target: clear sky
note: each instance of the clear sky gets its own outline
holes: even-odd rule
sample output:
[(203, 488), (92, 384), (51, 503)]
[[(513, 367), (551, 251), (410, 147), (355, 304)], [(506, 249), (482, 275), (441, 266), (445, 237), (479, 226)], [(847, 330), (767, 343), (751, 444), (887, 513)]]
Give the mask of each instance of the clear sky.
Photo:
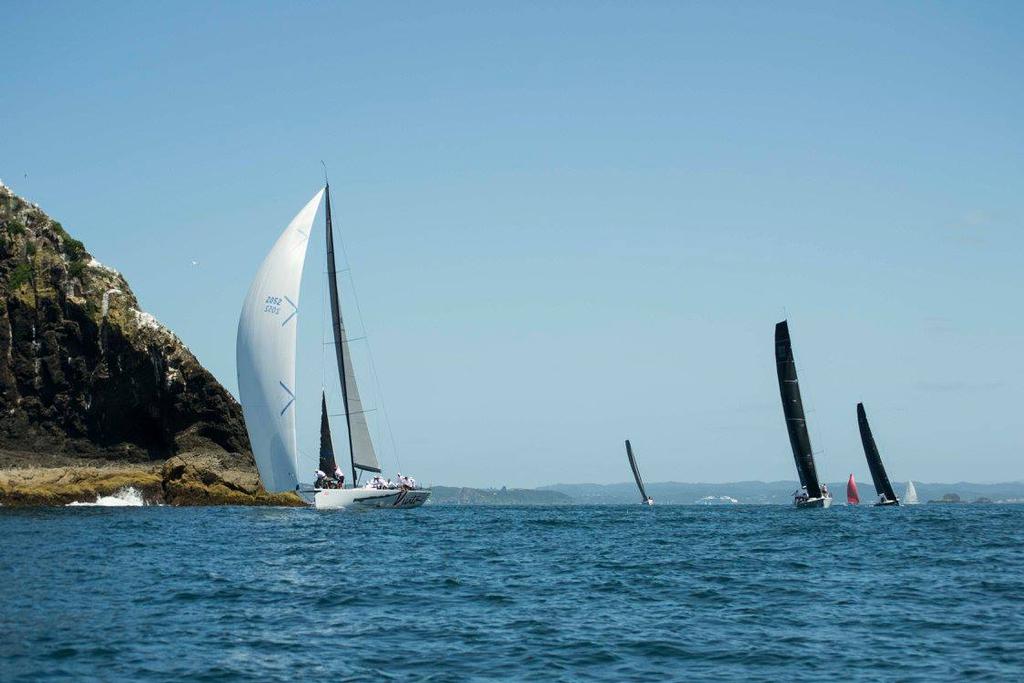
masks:
[[(403, 470), (433, 484), (498, 485), (628, 481), (622, 439), (631, 437), (647, 480), (710, 481), (796, 478), (776, 388), (772, 326), (788, 314), (819, 470), (827, 479), (868, 478), (856, 426), (855, 403), (863, 399), (892, 478), (931, 481), (1024, 479), (1024, 181), (1024, 4), (1011, 2), (703, 3), (27, 3), (7, 1), (0, 50), (0, 178), (56, 217), (102, 261), (123, 271), (145, 308), (176, 331), (227, 388), (236, 392), (234, 353), (238, 312), (252, 275), (279, 232), (321, 185), (320, 159), (329, 165), (338, 228), (345, 242)], [(304, 289), (305, 311), (318, 303), (322, 288)], [(301, 352), (306, 363), (322, 354), (317, 338)], [(306, 444), (317, 427), (315, 405), (301, 436)], [(316, 394), (318, 378), (307, 368), (305, 389)]]

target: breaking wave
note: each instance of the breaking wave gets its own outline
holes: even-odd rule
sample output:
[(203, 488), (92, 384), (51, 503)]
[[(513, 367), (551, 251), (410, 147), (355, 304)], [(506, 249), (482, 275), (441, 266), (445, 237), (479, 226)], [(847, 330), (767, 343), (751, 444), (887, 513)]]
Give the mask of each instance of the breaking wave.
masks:
[(124, 487), (115, 494), (108, 496), (98, 496), (94, 502), (72, 502), (67, 504), (67, 506), (93, 506), (110, 507), (141, 506), (146, 505), (141, 493), (133, 487)]

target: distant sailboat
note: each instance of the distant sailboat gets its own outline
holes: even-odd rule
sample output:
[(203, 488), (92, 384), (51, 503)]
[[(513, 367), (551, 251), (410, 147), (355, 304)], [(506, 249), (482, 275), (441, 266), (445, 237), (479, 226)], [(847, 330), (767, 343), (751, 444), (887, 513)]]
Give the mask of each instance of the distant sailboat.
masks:
[(878, 499), (875, 506), (890, 506), (899, 504), (884, 467), (867, 419), (863, 404), (858, 402), (857, 409), (858, 424), (864, 450)]
[(628, 460), (641, 496), (641, 503), (649, 506), (654, 505), (654, 499), (647, 495), (631, 446), (630, 442), (627, 438), (625, 444)]
[(826, 486), (820, 483), (817, 474), (805, 418), (787, 321), (782, 321), (775, 326), (775, 344), (777, 371), (781, 398), (789, 437), (801, 485), (801, 489), (794, 494), (794, 504), (798, 507), (810, 507), (827, 508), (831, 506), (832, 497)]
[(847, 503), (850, 505), (858, 505), (860, 501), (859, 495), (854, 477), (855, 476), (851, 473), (848, 480), (847, 487)]
[(914, 505), (919, 504), (918, 496), (913, 481), (908, 480), (904, 498), (904, 504), (909, 505)]
[[(304, 206), (280, 236), (261, 265), (248, 291), (239, 321), (236, 354), (240, 401), (253, 453), (263, 486), (270, 492), (295, 491), (318, 508), (342, 508), (351, 506), (405, 508), (423, 505), (431, 491), (403, 485), (395, 488), (357, 487), (360, 471), (381, 472), (360, 399), (341, 314), (335, 264), (329, 186), (324, 187)], [(299, 483), (295, 418), (295, 380), (300, 284), (311, 231), (322, 201), (325, 205), (327, 263), (333, 334), (346, 419), (351, 470), (350, 488), (327, 488)], [(335, 461), (324, 397), (321, 408), (321, 467), (328, 476), (334, 475)]]

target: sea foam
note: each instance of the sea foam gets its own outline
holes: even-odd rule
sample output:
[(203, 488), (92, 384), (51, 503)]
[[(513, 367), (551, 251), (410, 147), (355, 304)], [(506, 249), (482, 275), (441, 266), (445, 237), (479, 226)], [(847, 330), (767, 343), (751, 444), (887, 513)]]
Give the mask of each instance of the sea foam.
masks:
[(126, 487), (121, 489), (115, 494), (108, 496), (98, 496), (94, 502), (72, 502), (67, 504), (67, 506), (92, 506), (111, 507), (134, 506), (141, 506), (145, 505), (141, 492), (133, 487)]

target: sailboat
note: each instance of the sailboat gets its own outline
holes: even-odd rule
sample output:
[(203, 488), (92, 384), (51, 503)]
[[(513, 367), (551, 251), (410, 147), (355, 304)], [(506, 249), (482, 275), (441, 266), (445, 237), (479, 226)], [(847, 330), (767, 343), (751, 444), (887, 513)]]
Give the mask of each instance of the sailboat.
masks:
[(775, 346), (777, 370), (780, 392), (789, 437), (800, 482), (802, 488), (794, 493), (794, 503), (797, 507), (829, 508), (832, 503), (832, 497), (826, 486), (820, 483), (816, 470), (799, 389), (796, 368), (787, 321), (783, 320), (775, 326)]
[(858, 425), (864, 450), (873, 481), (876, 493), (879, 496), (875, 506), (890, 506), (899, 504), (884, 467), (867, 419), (863, 404), (858, 402), (857, 409)]
[(628, 460), (641, 496), (641, 504), (651, 506), (655, 504), (653, 498), (647, 495), (631, 446), (630, 442), (627, 438), (625, 442), (626, 451)]
[(912, 481), (908, 480), (904, 498), (904, 505), (914, 505), (919, 504), (918, 495), (915, 487)]
[[(361, 472), (381, 473), (381, 468), (375, 452), (360, 398), (341, 312), (334, 252), (329, 185), (325, 185), (299, 212), (281, 234), (259, 268), (245, 298), (239, 322), (236, 349), (239, 395), (254, 458), (264, 487), (271, 492), (294, 491), (318, 509), (358, 507), (389, 508), (416, 508), (427, 501), (431, 491), (405, 485), (392, 487), (372, 486), (358, 486)], [(325, 208), (327, 266), (333, 334), (347, 430), (351, 472), (348, 488), (328, 488), (300, 481), (296, 429), (296, 390), (297, 318), (299, 311), (301, 278), (313, 224), (323, 201)], [(321, 467), (335, 465), (325, 395), (321, 407)]]
[(860, 502), (859, 495), (854, 477), (855, 476), (851, 473), (848, 480), (847, 487), (847, 505), (858, 505)]

